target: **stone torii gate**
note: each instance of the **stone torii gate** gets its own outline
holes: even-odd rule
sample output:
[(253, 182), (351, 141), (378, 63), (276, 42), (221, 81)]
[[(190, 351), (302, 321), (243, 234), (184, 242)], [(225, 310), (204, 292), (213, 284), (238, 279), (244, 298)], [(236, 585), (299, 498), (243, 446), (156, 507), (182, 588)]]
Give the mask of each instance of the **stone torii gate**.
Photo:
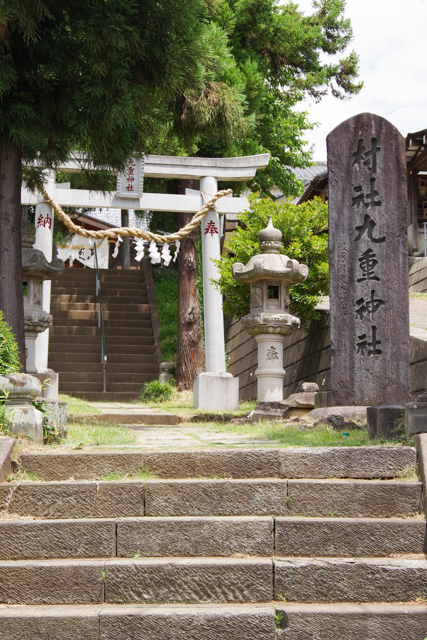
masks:
[[(252, 179), (258, 170), (267, 167), (270, 157), (269, 153), (251, 156), (228, 158), (203, 158), (148, 155), (144, 157), (144, 175), (148, 177), (196, 180), (200, 180), (200, 192), (191, 191), (185, 195), (146, 193), (135, 193), (120, 195), (116, 192), (100, 192), (76, 189), (60, 188), (55, 183), (55, 170), (50, 170), (45, 190), (60, 206), (73, 207), (127, 209), (197, 213), (207, 200), (218, 192), (218, 181), (246, 181)], [(247, 197), (224, 197), (217, 200), (216, 210), (210, 210), (202, 222), (202, 234), (206, 372), (199, 375), (194, 385), (194, 407), (206, 410), (233, 410), (238, 408), (238, 379), (226, 373), (225, 360), (224, 327), (221, 294), (210, 281), (218, 277), (218, 271), (213, 261), (220, 258), (220, 214), (238, 214), (247, 208), (249, 203)], [(21, 198), (22, 205), (36, 205), (36, 238), (35, 247), (43, 251), (48, 260), (52, 259), (53, 212), (51, 205), (44, 202), (42, 194), (34, 194), (23, 188)], [(47, 368), (48, 354), (48, 330), (38, 336), (36, 347), (36, 367), (41, 371)], [(55, 168), (59, 171), (78, 172), (90, 165), (82, 154), (76, 155)], [(43, 310), (50, 312), (50, 280), (43, 285)]]

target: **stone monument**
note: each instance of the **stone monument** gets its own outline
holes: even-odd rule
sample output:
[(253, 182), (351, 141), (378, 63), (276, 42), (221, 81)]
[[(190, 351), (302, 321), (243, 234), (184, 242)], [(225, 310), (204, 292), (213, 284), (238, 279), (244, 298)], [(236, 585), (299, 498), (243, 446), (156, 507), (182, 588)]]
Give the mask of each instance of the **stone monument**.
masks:
[(240, 263), (233, 264), (233, 275), (239, 283), (251, 285), (251, 312), (242, 318), (242, 325), (249, 334), (255, 337), (258, 344), (258, 367), (255, 373), (257, 380), (257, 393), (258, 405), (263, 404), (262, 409), (269, 409), (264, 403), (280, 403), (283, 399), (283, 380), (285, 373), (283, 366), (283, 346), (285, 338), (300, 327), (300, 320), (289, 313), (290, 298), (289, 293), (289, 286), (305, 281), (308, 273), (308, 267), (280, 253), (282, 246), (282, 232), (273, 227), (271, 215), (267, 227), (260, 232), (259, 237), (261, 254), (252, 257), (246, 266)]
[(377, 115), (363, 113), (347, 120), (334, 129), (327, 137), (329, 189), (329, 241), (332, 363), (331, 368), (331, 402), (332, 406), (349, 405), (393, 405), (406, 403), (410, 395), (408, 265), (405, 145), (403, 137), (392, 124)]

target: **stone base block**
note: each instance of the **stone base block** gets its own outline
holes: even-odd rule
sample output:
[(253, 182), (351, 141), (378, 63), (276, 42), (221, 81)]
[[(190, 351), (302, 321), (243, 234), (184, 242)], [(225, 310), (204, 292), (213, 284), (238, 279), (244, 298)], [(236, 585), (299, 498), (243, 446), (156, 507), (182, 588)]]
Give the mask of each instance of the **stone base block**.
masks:
[(330, 407), (331, 405), (331, 395), (330, 391), (319, 391), (314, 394), (314, 408), (316, 409)]
[(3, 437), (0, 436), (0, 482), (2, 482), (9, 474), (11, 470), (11, 458), (12, 450), (15, 444), (15, 440), (13, 438)]
[(423, 399), (412, 402), (406, 404), (405, 418), (406, 430), (408, 437), (420, 433), (427, 433), (427, 396), (425, 400), (424, 398), (427, 394), (424, 394)]
[(395, 438), (403, 422), (405, 411), (404, 405), (383, 405), (381, 406), (367, 408), (367, 418), (368, 434), (371, 439), (384, 438)]
[(38, 444), (43, 444), (43, 415), (39, 410), (32, 406), (11, 406), (10, 411), (12, 415), (11, 421), (8, 427), (12, 433), (17, 435), (26, 436)]
[(196, 379), (193, 386), (193, 404), (194, 408), (212, 411), (237, 411), (239, 404), (239, 379), (227, 373), (220, 373), (206, 372), (199, 375)]
[(56, 438), (67, 437), (67, 402), (62, 402), (55, 400), (48, 399), (44, 397), (40, 397), (35, 400), (39, 403), (37, 406), (41, 406), (45, 422), (53, 437), (57, 434)]
[(50, 369), (46, 369), (44, 370), (40, 370), (36, 373), (32, 374), (39, 379), (42, 386), (42, 392), (41, 394), (43, 398), (51, 400), (58, 400), (59, 374)]

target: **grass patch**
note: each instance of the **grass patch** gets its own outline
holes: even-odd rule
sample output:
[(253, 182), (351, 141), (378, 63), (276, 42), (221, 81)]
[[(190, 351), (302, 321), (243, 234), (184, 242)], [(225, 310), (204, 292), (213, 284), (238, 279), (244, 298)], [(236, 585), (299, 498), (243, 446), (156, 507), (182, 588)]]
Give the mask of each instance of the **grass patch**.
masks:
[(343, 432), (334, 430), (330, 425), (321, 425), (314, 427), (303, 428), (295, 426), (284, 425), (278, 422), (262, 421), (254, 424), (248, 423), (239, 424), (227, 423), (209, 423), (213, 431), (224, 432), (263, 438), (278, 442), (281, 447), (294, 447), (365, 446), (385, 444), (398, 444), (397, 440), (370, 440), (366, 429), (362, 428), (348, 431), (349, 436), (343, 436)]
[(68, 434), (63, 443), (76, 447), (89, 446), (122, 445), (134, 444), (137, 440), (137, 434), (132, 430), (128, 428), (101, 422), (94, 423), (84, 422), (74, 422), (72, 421), (68, 423)]
[(63, 402), (67, 402), (68, 408), (68, 413), (71, 414), (75, 413), (80, 414), (99, 414), (100, 410), (92, 405), (89, 401), (64, 394), (59, 394), (58, 399)]
[(151, 479), (155, 479), (157, 476), (148, 468), (145, 467), (135, 472), (129, 473), (124, 473), (120, 470), (116, 470), (113, 472), (102, 477), (102, 480), (109, 481), (140, 480)]
[(414, 299), (418, 299), (427, 300), (427, 293), (421, 293), (413, 292), (409, 292), (409, 297)]

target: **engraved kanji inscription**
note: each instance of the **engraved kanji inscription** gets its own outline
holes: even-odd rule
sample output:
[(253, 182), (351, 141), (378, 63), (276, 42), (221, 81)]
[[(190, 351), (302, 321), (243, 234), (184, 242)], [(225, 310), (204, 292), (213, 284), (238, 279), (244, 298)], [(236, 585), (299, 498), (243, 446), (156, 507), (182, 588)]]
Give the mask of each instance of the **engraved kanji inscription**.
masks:
[(362, 165), (366, 167), (375, 174), (377, 170), (377, 153), (382, 149), (378, 145), (377, 138), (373, 137), (371, 139), (371, 149), (367, 150), (364, 144), (363, 138), (359, 138), (358, 143), (357, 149), (352, 155), (354, 159), (353, 166), (358, 166), (359, 169), (362, 169)]
[(368, 317), (373, 321), (374, 316), (381, 306), (385, 305), (385, 301), (379, 298), (375, 298), (375, 290), (371, 290), (370, 294), (370, 298), (366, 299), (362, 297), (357, 300), (356, 303), (358, 306), (356, 309), (356, 315), (361, 319)]
[(379, 237), (375, 238), (373, 234), (376, 226), (376, 222), (368, 215), (370, 214), (365, 214), (363, 224), (356, 226), (356, 230), (358, 231), (358, 235), (354, 239), (355, 242), (359, 242), (364, 236), (366, 234), (369, 240), (370, 240), (374, 243), (381, 243), (385, 242), (386, 238), (384, 237)]
[(378, 348), (382, 341), (377, 339), (377, 328), (374, 324), (372, 327), (372, 338), (371, 342), (368, 342), (368, 338), (366, 333), (362, 334), (358, 336), (358, 341), (356, 345), (356, 353), (365, 356), (372, 357), (382, 355), (382, 350)]
[(379, 195), (379, 192), (375, 188), (375, 184), (376, 178), (372, 177), (370, 180), (370, 191), (365, 194), (363, 191), (363, 187), (359, 185), (353, 187), (355, 194), (353, 195), (351, 207), (355, 206), (358, 210), (362, 204), (365, 208), (371, 208), (381, 206), (382, 202), (376, 199)]
[(358, 259), (360, 268), (362, 273), (362, 277), (357, 279), (357, 282), (360, 282), (370, 280), (380, 281), (380, 279), (375, 273), (375, 269), (378, 264), (378, 260), (376, 258), (376, 254), (369, 247)]
[(268, 350), (266, 355), (266, 359), (268, 360), (272, 360), (279, 359), (279, 356), (276, 348), (272, 345)]

